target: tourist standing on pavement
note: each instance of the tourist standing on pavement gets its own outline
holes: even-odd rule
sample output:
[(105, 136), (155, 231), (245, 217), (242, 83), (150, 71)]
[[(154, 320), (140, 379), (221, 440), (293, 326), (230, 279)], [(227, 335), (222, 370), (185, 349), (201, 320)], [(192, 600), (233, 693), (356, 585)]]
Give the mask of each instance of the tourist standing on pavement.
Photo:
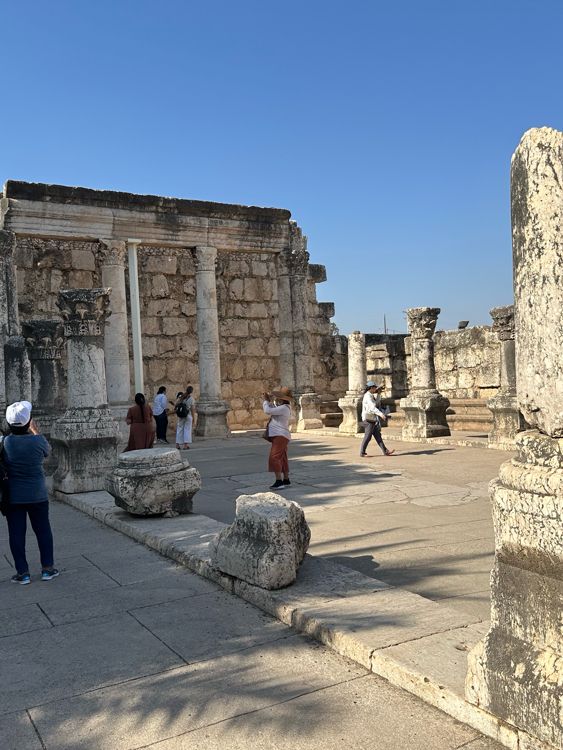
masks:
[(388, 416), (381, 408), (381, 400), (379, 395), (384, 386), (377, 385), (374, 381), (369, 381), (366, 385), (362, 403), (362, 420), (365, 430), (360, 449), (360, 456), (365, 458), (367, 446), (373, 436), (385, 456), (391, 456), (395, 451), (386, 448), (381, 435), (381, 420), (386, 420)]
[(193, 388), (190, 384), (184, 392), (178, 392), (175, 407), (175, 411), (178, 418), (176, 432), (176, 449), (189, 449), (192, 442), (192, 430), (195, 420), (196, 411), (195, 410), (195, 401), (193, 397)]
[(166, 394), (166, 386), (160, 386), (153, 402), (153, 414), (156, 424), (156, 434), (157, 442), (163, 442), (167, 443), (168, 410), (169, 404)]
[(278, 489), (291, 484), (289, 477), (288, 452), (288, 447), (291, 437), (289, 426), (291, 415), (290, 403), (293, 397), (289, 388), (282, 386), (279, 390), (263, 394), (263, 410), (270, 418), (267, 429), (268, 433), (268, 438), (271, 443), (268, 465), (268, 470), (274, 473), (276, 479), (269, 489)]
[(135, 396), (135, 405), (129, 408), (126, 418), (126, 422), (130, 427), (129, 440), (125, 451), (138, 450), (152, 448), (155, 440), (155, 430), (153, 420), (153, 413), (150, 405), (146, 404), (145, 395), (138, 392)]
[(11, 577), (12, 582), (25, 585), (32, 582), (26, 557), (26, 529), (28, 516), (36, 537), (40, 553), (41, 569), (41, 580), (48, 581), (60, 574), (54, 566), (53, 539), (49, 518), (49, 509), (48, 496), (43, 467), (44, 459), (50, 454), (50, 446), (31, 418), (32, 405), (27, 401), (21, 401), (9, 405), (6, 411), (6, 419), (11, 433), (2, 439), (3, 460), (7, 471), (10, 496), (10, 501), (6, 516), (8, 525), (9, 542), (17, 574)]

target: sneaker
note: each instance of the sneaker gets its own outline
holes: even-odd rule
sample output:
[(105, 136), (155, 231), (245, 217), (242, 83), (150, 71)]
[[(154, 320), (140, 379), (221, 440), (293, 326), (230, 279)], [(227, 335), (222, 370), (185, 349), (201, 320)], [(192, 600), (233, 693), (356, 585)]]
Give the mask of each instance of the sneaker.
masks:
[(390, 456), (394, 454), (395, 452), (394, 448), (393, 450), (386, 450), (384, 455), (386, 456)]
[(284, 484), (283, 480), (276, 480), (270, 487), (270, 489), (278, 489), (284, 486)]
[(364, 453), (360, 454), (360, 457), (369, 457), (368, 454)]
[(291, 484), (291, 482), (289, 478), (282, 480), (284, 486), (290, 486)]
[(41, 575), (41, 580), (44, 581), (48, 581), (58, 576), (59, 576), (59, 571), (55, 568), (54, 568), (47, 570), (48, 569), (43, 569)]
[(31, 583), (30, 573), (25, 573), (23, 574), (18, 574), (14, 575), (11, 579), (12, 583), (18, 583), (16, 584), (26, 585)]

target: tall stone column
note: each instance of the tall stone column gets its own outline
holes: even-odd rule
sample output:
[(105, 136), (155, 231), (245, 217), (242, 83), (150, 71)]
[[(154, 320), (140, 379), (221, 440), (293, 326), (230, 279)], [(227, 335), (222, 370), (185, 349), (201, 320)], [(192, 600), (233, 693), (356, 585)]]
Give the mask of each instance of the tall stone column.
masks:
[(357, 330), (348, 336), (348, 389), (344, 398), (339, 399), (338, 404), (343, 413), (343, 420), (339, 427), (339, 431), (345, 434), (355, 435), (360, 430), (361, 408), (366, 380), (366, 353), (365, 336)]
[(99, 255), (101, 263), (101, 273), (102, 287), (109, 288), (110, 306), (110, 315), (105, 323), (104, 340), (105, 370), (109, 408), (119, 424), (122, 440), (127, 440), (129, 430), (125, 418), (132, 399), (131, 393), (129, 348), (125, 275), (125, 266), (127, 247), (125, 241), (107, 240), (101, 239), (99, 247)]
[(14, 258), (16, 243), (16, 235), (8, 231), (0, 230), (0, 359), (0, 409), (4, 412), (7, 404), (23, 399), (31, 400), (31, 368), (24, 340), (21, 335), (19, 319), (16, 272)]
[(293, 321), (291, 291), (291, 274), (290, 251), (286, 250), (278, 254), (278, 307), (280, 354), (279, 362), (280, 382), (295, 393), (295, 360), (293, 330)]
[(200, 396), (196, 407), (198, 416), (196, 435), (207, 437), (226, 437), (229, 433), (226, 417), (229, 407), (226, 401), (221, 398), (220, 350), (215, 270), (217, 257), (216, 247), (204, 246), (195, 247), (194, 257), (196, 266), (196, 309), (199, 361)]
[(491, 629), (470, 654), (466, 688), (467, 699), (519, 729), (525, 735), (520, 746), (563, 748), (563, 622), (563, 328), (561, 324), (563, 299), (563, 133), (545, 127), (528, 131), (523, 137), (512, 159), (511, 184), (514, 298), (516, 341), (516, 388), (518, 405), (531, 429), (516, 436), (517, 457), (501, 465), (499, 477), (490, 484), (495, 534), (495, 560), (491, 578), (492, 598)]
[(493, 428), (488, 437), (488, 447), (506, 450), (513, 450), (515, 438), (518, 432), (524, 430), (526, 426), (517, 404), (516, 391), (515, 339), (514, 326), (514, 305), (492, 308), (490, 312), (493, 322), (493, 330), (497, 332), (500, 343), (500, 390), (487, 404), (493, 415)]
[(411, 391), (407, 397), (401, 399), (400, 404), (405, 414), (405, 421), (402, 431), (403, 439), (415, 439), (451, 435), (446, 419), (446, 412), (450, 402), (436, 390), (433, 337), (440, 308), (421, 307), (407, 309), (408, 328), (411, 338)]
[(39, 424), (41, 431), (45, 434), (49, 434), (54, 420), (63, 412), (64, 396), (62, 392), (63, 375), (61, 367), (62, 352), (65, 341), (63, 334), (63, 327), (60, 320), (30, 320), (22, 324), (22, 331), (28, 353), (31, 369), (31, 401), (34, 407), (33, 412), (34, 420)]
[(53, 424), (51, 436), (59, 466), (54, 476), (54, 490), (65, 494), (101, 490), (105, 489), (105, 475), (116, 463), (119, 428), (108, 407), (103, 343), (105, 322), (109, 312), (109, 288), (60, 290), (58, 303), (64, 322), (64, 334), (68, 341), (68, 390), (67, 409), (62, 417)]
[(309, 254), (307, 250), (307, 238), (302, 234), (302, 230), (294, 222), (290, 222), (290, 252), (288, 257), (290, 273), (291, 306), (292, 316), (295, 389), (294, 395), (299, 407), (297, 430), (303, 430), (321, 428), (320, 399), (314, 390), (313, 379), (313, 366), (309, 333), (309, 312), (308, 279)]

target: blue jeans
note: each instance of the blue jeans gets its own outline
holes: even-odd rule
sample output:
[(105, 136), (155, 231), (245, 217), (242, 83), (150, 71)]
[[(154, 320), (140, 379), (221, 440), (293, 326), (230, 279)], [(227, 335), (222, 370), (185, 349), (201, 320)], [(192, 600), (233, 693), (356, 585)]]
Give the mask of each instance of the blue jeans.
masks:
[(368, 445), (372, 437), (374, 438), (384, 454), (386, 453), (387, 449), (383, 441), (381, 434), (381, 427), (379, 422), (364, 422), (365, 428), (364, 437), (361, 444), (360, 453), (361, 456), (365, 454)]
[(8, 512), (7, 519), (9, 535), (9, 543), (17, 573), (22, 574), (29, 572), (25, 549), (27, 519), (28, 515), (36, 537), (39, 549), (42, 569), (51, 569), (54, 563), (53, 554), (53, 538), (49, 520), (49, 505), (48, 500), (36, 503), (12, 503)]

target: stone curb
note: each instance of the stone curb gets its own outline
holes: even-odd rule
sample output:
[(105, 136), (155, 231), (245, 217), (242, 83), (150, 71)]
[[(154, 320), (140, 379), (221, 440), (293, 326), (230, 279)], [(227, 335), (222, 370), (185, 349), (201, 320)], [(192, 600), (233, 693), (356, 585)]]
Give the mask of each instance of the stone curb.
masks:
[(101, 491), (71, 495), (55, 492), (55, 499), (70, 505), (216, 584), (271, 615), (298, 632), (306, 634), (385, 679), (512, 750), (548, 750), (548, 747), (483, 710), (465, 701), (464, 692), (467, 653), (488, 631), (488, 623), (401, 589), (395, 588), (326, 559), (307, 555), (300, 569), (296, 583), (285, 589), (270, 592), (224, 574), (211, 566), (208, 554), (208, 541), (227, 525), (204, 516), (192, 514), (169, 519), (133, 517), (116, 507), (109, 493)]

